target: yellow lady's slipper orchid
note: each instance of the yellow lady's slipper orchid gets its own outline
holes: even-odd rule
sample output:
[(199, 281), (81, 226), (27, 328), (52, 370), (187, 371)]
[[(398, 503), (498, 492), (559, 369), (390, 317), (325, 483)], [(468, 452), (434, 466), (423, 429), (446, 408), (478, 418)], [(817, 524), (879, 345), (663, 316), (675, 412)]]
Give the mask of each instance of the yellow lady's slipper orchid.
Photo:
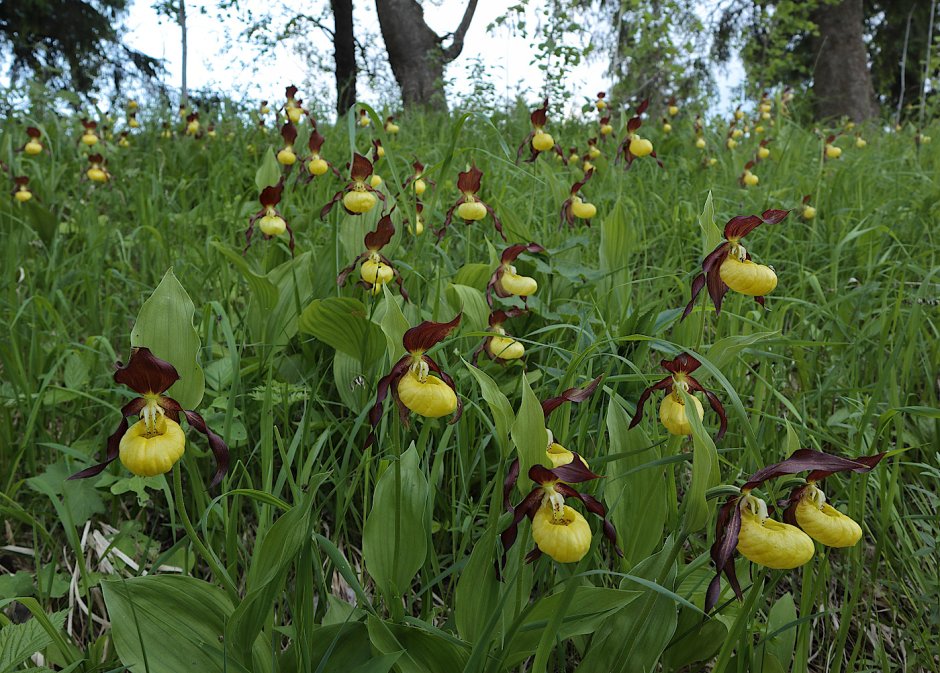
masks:
[(668, 108), (668, 114), (673, 117), (677, 115), (679, 113), (679, 109), (678, 106), (674, 105), (670, 105)]
[[(577, 491), (572, 485), (598, 478), (575, 453), (570, 462), (551, 468), (536, 464), (529, 469), (528, 476), (536, 485), (519, 505), (512, 507), (507, 501), (506, 505), (513, 513), (513, 518), (509, 526), (501, 534), (501, 540), (504, 551), (502, 563), (505, 563), (506, 554), (517, 538), (519, 523), (527, 516), (532, 522), (532, 535), (537, 547), (526, 556), (527, 563), (535, 560), (544, 553), (559, 563), (574, 563), (584, 558), (590, 548), (592, 535), (589, 525), (581, 514), (566, 504), (567, 497), (581, 500), (589, 511), (602, 519), (604, 535), (614, 546), (615, 553), (622, 556), (622, 552), (616, 544), (616, 530), (606, 518), (606, 510), (602, 503), (590, 496)], [(504, 492), (506, 498), (515, 484), (519, 469), (519, 464), (516, 460), (511, 467)]]
[(770, 156), (770, 152), (769, 148), (765, 146), (758, 147), (757, 156), (761, 159), (765, 159)]
[(724, 260), (719, 268), (719, 274), (722, 281), (732, 290), (750, 296), (763, 296), (774, 290), (778, 281), (773, 269), (765, 265), (755, 263), (748, 259), (743, 259), (739, 256), (730, 255)]
[(561, 148), (557, 146), (553, 137), (543, 129), (547, 122), (548, 101), (546, 97), (541, 107), (533, 111), (530, 115), (530, 120), (533, 130), (529, 132), (518, 148), (516, 160), (518, 162), (527, 147), (530, 151), (530, 155), (526, 162), (534, 162), (539, 154), (553, 149), (557, 158), (564, 159)]
[(28, 187), (29, 179), (27, 176), (16, 176), (14, 179), (14, 188), (12, 193), (15, 200), (19, 203), (25, 203), (29, 201), (33, 198), (33, 194)]
[(30, 156), (35, 156), (41, 153), (43, 149), (43, 146), (41, 142), (41, 131), (35, 127), (28, 127), (26, 131), (28, 138), (22, 149), (24, 153)]
[(425, 352), (449, 335), (460, 324), (461, 314), (457, 314), (454, 319), (447, 323), (424, 322), (406, 331), (402, 340), (406, 353), (379, 382), (375, 404), (369, 414), (371, 430), (365, 444), (366, 449), (375, 442), (375, 431), (381, 419), (384, 400), (390, 392), (399, 408), (402, 420), (407, 422), (407, 414), (409, 410), (423, 417), (436, 418), (453, 413), (451, 423), (457, 422), (462, 412), (462, 403), (457, 395), (452, 378)]
[(716, 308), (716, 313), (720, 313), (723, 297), (729, 288), (746, 295), (753, 296), (759, 304), (764, 305), (764, 295), (774, 289), (777, 283), (776, 273), (770, 267), (753, 263), (748, 252), (740, 243), (743, 237), (762, 224), (777, 224), (789, 214), (788, 210), (770, 210), (764, 211), (760, 216), (739, 216), (731, 219), (725, 224), (724, 235), (726, 241), (720, 244), (706, 256), (702, 263), (703, 272), (694, 279), (692, 285), (692, 297), (684, 312), (683, 317), (688, 316), (691, 312), (698, 294), (707, 286), (712, 300)]
[(245, 253), (250, 246), (255, 224), (257, 223), (259, 228), (266, 239), (282, 235), (286, 232), (289, 236), (289, 248), (293, 256), (294, 249), (294, 238), (292, 230), (286, 220), (276, 208), (281, 198), (284, 184), (283, 176), (276, 185), (267, 187), (262, 190), (259, 198), (262, 208), (250, 218), (248, 228), (245, 233), (246, 242)]
[(342, 203), (346, 210), (353, 214), (361, 214), (369, 211), (377, 204), (377, 199), (375, 195), (369, 191), (353, 189), (345, 194), (342, 198)]
[(278, 163), (285, 166), (291, 166), (297, 161), (297, 157), (292, 148), (290, 147), (285, 147), (279, 151), (276, 156)]
[(597, 208), (592, 204), (583, 200), (580, 194), (580, 190), (592, 177), (594, 173), (593, 166), (591, 166), (585, 170), (585, 175), (583, 179), (574, 183), (570, 191), (570, 196), (562, 205), (560, 213), (561, 222), (573, 227), (575, 219), (579, 219), (586, 220), (588, 225), (590, 224), (589, 220), (597, 215)]
[(809, 205), (805, 205), (802, 211), (802, 215), (803, 219), (807, 220), (811, 220), (815, 218), (817, 212), (815, 207)]
[(419, 366), (411, 369), (398, 381), (398, 396), (404, 406), (421, 416), (432, 418), (436, 418), (448, 415), (454, 412), (457, 407), (457, 396), (453, 389), (436, 376), (427, 372), (426, 365), (424, 370)]
[(391, 135), (395, 135), (399, 133), (400, 129), (399, 125), (394, 122), (394, 116), (390, 116), (386, 118), (385, 126), (385, 130), (387, 134)]
[(759, 177), (753, 173), (749, 170), (745, 170), (743, 174), (741, 179), (742, 183), (746, 186), (755, 186), (759, 184)]
[(695, 147), (703, 151), (706, 147), (706, 142), (704, 138), (700, 137), (698, 137), (695, 142)]
[[(116, 458), (135, 475), (149, 477), (168, 472), (183, 455), (185, 448), (185, 436), (179, 422), (181, 416), (185, 417), (191, 428), (206, 435), (217, 463), (217, 469), (212, 485), (219, 484), (227, 469), (230, 454), (223, 440), (208, 428), (203, 418), (196, 411), (184, 410), (178, 402), (164, 394), (180, 377), (173, 365), (154, 356), (148, 348), (133, 348), (129, 364), (119, 367), (114, 376), (114, 380), (130, 387), (139, 395), (122, 408), (122, 420), (117, 430), (108, 439), (108, 453), (105, 461), (73, 475), (70, 479), (84, 478), (98, 475)], [(128, 417), (139, 416), (139, 421), (129, 426)]]
[(669, 390), (660, 405), (660, 420), (670, 434), (682, 436), (690, 435), (692, 431), (691, 424), (687, 418), (684, 400), (680, 390), (688, 393), (693, 402), (693, 407), (701, 422), (704, 418), (704, 410), (701, 403), (692, 393), (697, 392), (704, 393), (712, 408), (719, 417), (720, 425), (716, 438), (720, 440), (725, 434), (727, 427), (727, 420), (724, 408), (715, 394), (701, 385), (691, 374), (702, 365), (699, 361), (687, 353), (682, 353), (672, 360), (663, 360), (659, 364), (671, 374), (644, 389), (636, 405), (636, 410), (629, 427), (635, 427), (641, 420), (645, 404), (655, 390)]
[(730, 150), (734, 150), (736, 147), (738, 143), (737, 142), (734, 138), (729, 137), (726, 142), (726, 147)]
[(311, 157), (307, 164), (307, 168), (309, 173), (314, 176), (319, 176), (325, 174), (328, 169), (328, 163), (318, 155)]
[(496, 215), (494, 209), (479, 198), (478, 193), (480, 189), (483, 173), (473, 164), (468, 170), (458, 174), (457, 187), (462, 194), (447, 212), (442, 227), (437, 233), (438, 241), (442, 238), (451, 222), (455, 213), (468, 224), (483, 219), (487, 213), (492, 214), (494, 226), (497, 232), (505, 240), (505, 235), (502, 229), (502, 223)]
[(358, 215), (372, 210), (379, 199), (385, 202), (385, 197), (381, 192), (377, 192), (371, 183), (373, 172), (372, 163), (363, 155), (355, 152), (350, 171), (351, 181), (341, 190), (336, 193), (331, 200), (321, 209), (320, 216), (323, 220), (336, 203), (341, 201), (345, 210), (352, 215)]
[(825, 154), (828, 159), (837, 159), (842, 155), (842, 150), (840, 147), (827, 143), (825, 147)]
[(486, 293), (488, 303), (492, 306), (492, 298), (491, 294), (494, 290), (498, 297), (505, 298), (511, 296), (519, 296), (524, 300), (535, 293), (539, 287), (537, 281), (533, 278), (519, 274), (513, 263), (520, 254), (527, 251), (531, 253), (544, 252), (544, 248), (537, 244), (532, 243), (528, 245), (516, 244), (503, 251), (500, 264), (488, 282)]
[(867, 141), (863, 138), (860, 136), (856, 138), (855, 144), (856, 148), (861, 149), (865, 148), (867, 145)]
[(381, 254), (381, 249), (391, 241), (395, 231), (390, 215), (386, 213), (380, 218), (375, 230), (367, 233), (363, 239), (365, 251), (357, 256), (350, 265), (342, 270), (337, 277), (337, 284), (343, 286), (348, 276), (352, 273), (356, 266), (360, 264), (360, 285), (364, 285), (372, 294), (377, 296), (382, 290), (383, 286), (393, 280), (398, 284), (402, 297), (407, 301), (408, 295), (404, 288), (401, 277), (393, 266), (391, 261)]

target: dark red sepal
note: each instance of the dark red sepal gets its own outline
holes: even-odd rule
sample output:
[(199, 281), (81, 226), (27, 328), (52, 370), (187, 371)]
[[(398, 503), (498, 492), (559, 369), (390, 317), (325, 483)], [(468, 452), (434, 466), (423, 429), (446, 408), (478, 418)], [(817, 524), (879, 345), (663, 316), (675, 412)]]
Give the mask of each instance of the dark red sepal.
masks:
[(390, 391), (399, 407), (403, 406), (397, 396), (397, 382), (407, 371), (413, 357), (409, 354), (404, 356), (393, 366), (391, 371), (378, 382), (377, 389), (376, 403), (368, 414), (371, 428), (363, 448), (369, 448), (375, 441), (375, 431), (382, 418), (383, 404)]
[(533, 126), (538, 127), (542, 127), (547, 123), (548, 98), (545, 98), (541, 107), (533, 111), (530, 115), (530, 120)]
[(635, 413), (628, 427), (633, 428), (641, 421), (644, 407), (649, 398), (654, 391), (668, 389), (672, 384), (672, 376), (664, 378), (643, 390), (640, 397), (637, 402)]
[(69, 480), (88, 478), (99, 474), (119, 456), (120, 442), (129, 427), (128, 418), (137, 415), (144, 408), (146, 401), (142, 398), (135, 398), (121, 408), (121, 421), (116, 431), (109, 436), (106, 443), (106, 456), (104, 461), (70, 476)]
[(183, 415), (185, 416), (190, 426), (207, 437), (210, 449), (215, 457), (216, 463), (216, 470), (209, 488), (213, 488), (221, 482), (228, 469), (230, 457), (229, 449), (221, 437), (209, 429), (201, 415), (192, 410), (182, 410)]
[(682, 372), (687, 374), (695, 371), (702, 365), (697, 359), (687, 353), (683, 352), (672, 360), (661, 360), (660, 365), (672, 374), (676, 374)]
[(350, 171), (351, 179), (357, 182), (362, 182), (369, 178), (373, 172), (373, 166), (369, 159), (359, 153), (355, 153), (353, 159)]
[(308, 141), (308, 147), (312, 153), (319, 154), (322, 147), (326, 139), (318, 131), (314, 130), (311, 134)]
[(298, 91), (297, 87), (293, 85), (288, 85), (285, 90), (285, 97), (288, 99), (293, 99), (296, 95)]
[(266, 208), (275, 206), (279, 204), (282, 195), (283, 187), (283, 180), (280, 180), (276, 185), (265, 187), (262, 191), (259, 198), (260, 204)]
[(173, 385), (180, 377), (175, 367), (170, 363), (154, 356), (148, 347), (134, 347), (131, 352), (130, 361), (125, 365), (120, 365), (114, 375), (114, 380), (118, 383), (125, 385), (141, 395), (153, 394), (161, 395)]
[(566, 402), (579, 403), (589, 399), (595, 391), (604, 377), (603, 373), (583, 387), (572, 387), (562, 392), (559, 396), (548, 399), (541, 403), (543, 413), (546, 419), (553, 411)]
[(510, 496), (513, 488), (518, 480), (520, 469), (520, 462), (517, 457), (511, 464), (503, 483), (503, 503), (505, 511), (513, 511), (514, 509), (510, 500)]
[(840, 472), (848, 471), (857, 472), (869, 472), (880, 460), (883, 454), (863, 458), (868, 462), (862, 462), (862, 459), (849, 459), (809, 449), (799, 449), (786, 459), (780, 462), (766, 466), (751, 475), (741, 490), (750, 490), (760, 486), (767, 480), (786, 475), (790, 475), (805, 471), (809, 471), (826, 476)]
[(716, 538), (710, 550), (710, 554), (716, 569), (716, 573), (709, 585), (706, 592), (704, 607), (706, 613), (710, 612), (717, 604), (720, 594), (720, 579), (723, 572), (726, 576), (737, 598), (743, 601), (743, 595), (735, 574), (734, 563), (734, 557), (741, 526), (741, 515), (738, 496), (728, 500), (720, 509), (716, 524)]
[(458, 313), (450, 322), (441, 323), (426, 321), (404, 332), (402, 343), (406, 350), (410, 353), (427, 351), (445, 338), (460, 324), (462, 313)]
[(479, 190), (481, 186), (481, 180), (484, 173), (474, 165), (472, 165), (470, 169), (464, 172), (458, 174), (457, 186), (459, 191), (464, 194), (476, 194)]
[(364, 238), (364, 242), (367, 250), (376, 251), (388, 244), (395, 233), (395, 229), (390, 215), (392, 211), (382, 216), (377, 224), (376, 229), (366, 234)]
[(297, 128), (289, 121), (282, 126), (280, 131), (282, 138), (287, 145), (293, 145), (297, 137)]
[(104, 157), (99, 153), (89, 155), (88, 159), (91, 164), (97, 164), (101, 165), (105, 163)]
[(504, 250), (501, 256), (501, 264), (508, 264), (516, 260), (520, 254), (524, 252), (537, 253), (541, 253), (546, 252), (544, 248), (538, 244), (534, 243), (527, 244), (515, 244), (508, 247)]

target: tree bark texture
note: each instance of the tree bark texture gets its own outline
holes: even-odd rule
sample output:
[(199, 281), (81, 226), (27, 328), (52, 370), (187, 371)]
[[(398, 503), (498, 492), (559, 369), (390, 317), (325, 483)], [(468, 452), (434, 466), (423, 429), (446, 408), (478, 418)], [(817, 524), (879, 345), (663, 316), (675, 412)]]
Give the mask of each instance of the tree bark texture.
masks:
[(337, 96), (336, 107), (338, 115), (342, 116), (355, 104), (357, 95), (357, 71), (356, 55), (353, 25), (353, 11), (352, 0), (331, 0), (331, 7), (334, 19), (334, 30), (333, 37)]
[(425, 23), (422, 6), (415, 0), (374, 0), (381, 29), (393, 73), (401, 89), (404, 107), (421, 106), (438, 110), (446, 110), (446, 102), (443, 85), (444, 66), (458, 56), (463, 46), (463, 41), (477, 4), (477, 0), (470, 0), (460, 24), (452, 36), (452, 42), (446, 49), (442, 47), (442, 39)]
[(868, 62), (868, 53), (863, 37), (863, 0), (843, 0), (835, 4), (821, 3), (818, 9), (813, 12), (813, 19), (820, 29), (816, 44), (816, 64), (814, 75), (815, 112), (818, 119), (836, 118), (845, 116), (856, 122), (861, 122), (878, 114), (878, 106), (876, 102)]

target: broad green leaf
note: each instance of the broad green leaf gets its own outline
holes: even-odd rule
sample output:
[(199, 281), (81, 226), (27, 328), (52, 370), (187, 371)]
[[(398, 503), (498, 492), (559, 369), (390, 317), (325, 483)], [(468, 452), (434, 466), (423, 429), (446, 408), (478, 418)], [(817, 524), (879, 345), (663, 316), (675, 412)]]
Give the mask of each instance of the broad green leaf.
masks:
[(717, 450), (713, 441), (704, 428), (695, 410), (690, 394), (679, 388), (685, 404), (686, 415), (692, 428), (693, 454), (691, 483), (685, 497), (685, 527), (688, 532), (694, 532), (704, 527), (710, 515), (710, 509), (706, 499), (706, 491), (720, 482), (720, 471)]
[(329, 673), (333, 671), (349, 671), (352, 667), (365, 666), (375, 659), (365, 624), (358, 622), (349, 622), (344, 624), (328, 625), (317, 628), (314, 632), (315, 639), (308, 643), (298, 643), (299, 646), (309, 648), (309, 660), (313, 663), (315, 673)]
[(133, 673), (178, 673), (182, 671), (199, 671), (203, 673), (260, 673), (272, 671), (270, 646), (262, 637), (253, 643), (251, 662), (240, 659), (237, 649), (225, 641), (225, 625), (233, 613), (233, 605), (223, 590), (204, 581), (189, 577), (169, 575), (154, 575), (126, 579), (103, 580), (101, 584), (112, 627), (114, 645), (122, 664)]
[(475, 644), (483, 634), (499, 603), (500, 585), (495, 568), (497, 553), (495, 543), (497, 531), (491, 526), (476, 543), (466, 565), (460, 574), (454, 596), (454, 612), (457, 631), (462, 639)]
[(528, 493), (531, 487), (527, 474), (530, 468), (534, 465), (548, 463), (547, 453), (548, 437), (545, 425), (545, 421), (540, 402), (529, 385), (527, 375), (523, 374), (521, 405), (511, 428), (511, 436), (520, 462), (519, 479), (516, 485), (522, 493)]
[(277, 291), (276, 302), (271, 310), (265, 310), (260, 302), (252, 304), (249, 314), (249, 323), (257, 326), (255, 331), (262, 335), (263, 344), (282, 349), (298, 331), (298, 319), (312, 291), (313, 281), (311, 270), (312, 253), (307, 252), (279, 265), (267, 273), (265, 277)]
[(454, 277), (453, 282), (455, 284), (471, 287), (481, 292), (485, 292), (486, 286), (493, 272), (493, 266), (489, 264), (477, 263), (472, 263), (465, 265), (458, 270)]
[(621, 323), (626, 315), (630, 301), (631, 291), (629, 266), (635, 241), (634, 229), (627, 224), (627, 217), (623, 203), (618, 201), (612, 210), (602, 223), (599, 250), (600, 268), (604, 276), (598, 284), (597, 298), (607, 304), (607, 314), (615, 325)]
[(406, 351), (402, 343), (403, 336), (410, 326), (394, 296), (388, 288), (388, 284), (383, 284), (383, 290), (386, 308), (380, 324), (386, 338), (390, 364), (392, 365), (405, 355)]
[[(54, 641), (37, 619), (31, 619), (21, 624), (9, 624), (0, 629), (0, 673), (8, 673), (24, 662), (35, 653), (45, 649)], [(58, 631), (63, 627), (67, 611), (61, 611), (50, 616), (50, 620)]]
[(776, 334), (776, 331), (766, 331), (743, 335), (734, 335), (723, 338), (716, 342), (707, 350), (706, 355), (712, 364), (720, 370), (724, 368), (733, 361), (735, 357), (750, 345)]
[(166, 273), (158, 286), (150, 297), (142, 306), (130, 335), (131, 345), (147, 347), (158, 357), (171, 363), (180, 375), (180, 379), (169, 389), (167, 394), (178, 401), (184, 409), (196, 409), (202, 400), (205, 384), (204, 374), (196, 359), (201, 345), (198, 335), (193, 325), (195, 308), (191, 299), (170, 268)]
[(770, 655), (779, 662), (784, 670), (788, 670), (794, 651), (797, 633), (797, 613), (794, 599), (791, 593), (787, 592), (775, 601), (768, 614), (767, 633), (767, 639), (764, 645), (764, 662)]
[(711, 191), (709, 191), (701, 214), (699, 217), (699, 225), (703, 235), (703, 257), (707, 255), (723, 241), (723, 234), (715, 222), (715, 210)]
[(260, 166), (256, 172), (255, 179), (255, 183), (259, 193), (267, 187), (276, 185), (281, 177), (281, 167), (277, 161), (273, 149), (269, 147), (265, 152)]
[[(640, 591), (606, 588), (590, 586), (580, 586), (575, 588), (574, 593), (560, 624), (556, 637), (561, 640), (594, 633), (606, 620), (635, 600), (641, 593)], [(507, 648), (509, 652), (506, 663), (510, 667), (517, 665), (530, 656), (537, 646), (546, 626), (551, 621), (562, 602), (562, 591), (540, 598), (528, 614)]]
[(403, 594), (409, 590), (412, 580), (424, 563), (427, 551), (427, 540), (430, 529), (430, 513), (428, 507), (429, 489), (427, 480), (421, 469), (417, 452), (413, 444), (398, 460), (388, 467), (376, 483), (372, 508), (366, 520), (363, 531), (363, 555), (367, 568), (388, 601), (398, 601)]
[(402, 673), (438, 673), (462, 671), (470, 655), (466, 647), (458, 641), (411, 626), (386, 622), (370, 616), (367, 621), (370, 639), (374, 647), (383, 654), (400, 654), (396, 667)]
[(300, 331), (311, 335), (335, 349), (355, 358), (365, 365), (373, 363), (384, 355), (386, 347), (386, 339), (380, 326), (370, 321), (366, 307), (358, 300), (351, 298), (334, 297), (311, 302), (304, 310), (300, 317), (299, 324)]
[(351, 410), (358, 414), (366, 405), (371, 404), (373, 392), (364, 384), (366, 372), (359, 360), (341, 351), (335, 351), (333, 359), (333, 372), (335, 385), (341, 401)]
[[(654, 671), (657, 661), (675, 633), (677, 622), (677, 606), (673, 599), (664, 593), (647, 589), (625, 606), (606, 619), (598, 628), (577, 671), (579, 673), (626, 673)], [(663, 573), (663, 565), (669, 558), (670, 545), (675, 543), (670, 539), (663, 550), (638, 564), (630, 571), (630, 575), (655, 583)], [(676, 568), (674, 563), (665, 575), (662, 588), (670, 591), (674, 588)], [(625, 578), (621, 586), (636, 586), (635, 582)]]
[(475, 288), (458, 284), (451, 284), (447, 291), (450, 305), (454, 310), (463, 312), (463, 326), (466, 331), (485, 331), (489, 323), (489, 310), (483, 292)]
[(715, 656), (727, 637), (728, 629), (719, 619), (711, 619), (703, 620), (701, 614), (690, 609), (684, 608), (680, 610), (675, 635), (663, 654), (663, 666), (666, 671), (677, 671), (696, 662), (705, 661)]
[(497, 436), (495, 438), (498, 447), (503, 458), (507, 457), (509, 452), (508, 435), (514, 419), (512, 407), (508, 399), (492, 378), (480, 369), (464, 361), (469, 371), (480, 387), (482, 396), (487, 403), (492, 414)]
[(651, 442), (640, 425), (629, 430), (630, 417), (613, 396), (608, 404), (607, 427), (610, 439), (609, 454), (624, 456), (609, 462), (605, 471), (606, 477), (605, 500), (609, 506), (609, 518), (616, 528), (626, 561), (632, 565), (649, 556), (661, 542), (667, 510), (665, 479), (665, 466), (655, 464), (662, 456), (661, 446)]
[(253, 340), (258, 344), (263, 344), (267, 342), (267, 319), (275, 312), (279, 297), (278, 289), (273, 282), (263, 275), (258, 274), (251, 270), (244, 258), (226, 246), (214, 241), (213, 246), (229, 260), (241, 274), (248, 284), (250, 292), (249, 314), (247, 320), (249, 331)]
[(49, 497), (55, 507), (63, 526), (82, 526), (94, 515), (102, 513), (105, 509), (101, 494), (95, 487), (93, 480), (67, 480), (72, 471), (65, 462), (61, 461), (47, 466), (42, 474), (27, 479), (27, 483), (32, 489)]

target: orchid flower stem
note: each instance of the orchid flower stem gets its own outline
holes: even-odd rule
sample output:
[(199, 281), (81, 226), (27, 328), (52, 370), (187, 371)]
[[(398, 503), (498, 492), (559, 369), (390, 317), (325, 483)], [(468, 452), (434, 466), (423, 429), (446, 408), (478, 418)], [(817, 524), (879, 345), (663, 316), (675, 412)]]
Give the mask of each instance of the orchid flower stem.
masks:
[(239, 600), (238, 591), (228, 574), (219, 564), (215, 557), (199, 538), (186, 511), (184, 496), (182, 490), (182, 484), (180, 462), (173, 467), (173, 480), (174, 498), (176, 509), (184, 528), (194, 547), (199, 554), (208, 565), (215, 576), (223, 585), (226, 591), (235, 602)]

